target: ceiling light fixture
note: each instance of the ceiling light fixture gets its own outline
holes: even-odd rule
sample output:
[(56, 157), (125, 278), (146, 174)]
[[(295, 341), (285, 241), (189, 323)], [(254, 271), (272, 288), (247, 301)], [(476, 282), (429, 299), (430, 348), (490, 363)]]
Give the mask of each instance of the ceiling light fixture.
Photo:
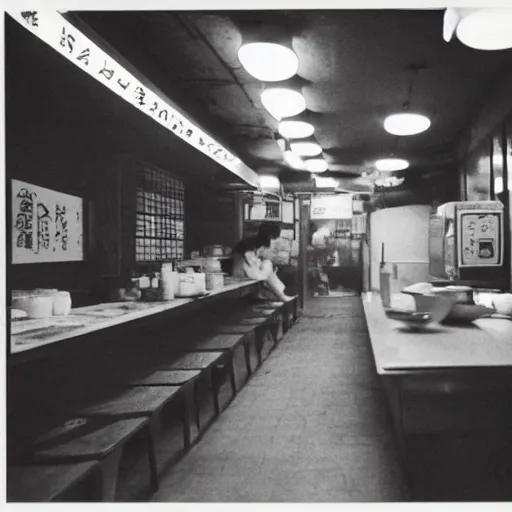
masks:
[(282, 87), (269, 87), (264, 90), (261, 95), (261, 100), (264, 107), (272, 116), (278, 120), (287, 117), (291, 117), (303, 112), (306, 108), (305, 100), (302, 94), (295, 90)]
[(278, 177), (271, 175), (260, 175), (259, 178), (259, 183), (262, 189), (279, 189), (280, 187), (280, 181)]
[(431, 123), (430, 119), (424, 115), (412, 113), (400, 113), (398, 114), (394, 114), (387, 117), (384, 122), (384, 127), (387, 132), (394, 135), (405, 136), (415, 135), (424, 132), (430, 127)]
[(296, 170), (306, 170), (306, 166), (304, 162), (301, 157), (292, 151), (290, 150), (284, 152), (284, 159), (287, 164), (291, 167)]
[(319, 173), (324, 172), (328, 169), (328, 165), (326, 161), (322, 158), (315, 158), (311, 159), (305, 160), (306, 169), (310, 172), (315, 173)]
[(512, 48), (512, 9), (508, 8), (449, 8), (445, 10), (443, 33), (445, 41), (450, 41), (455, 33), (460, 41), (467, 46), (475, 49), (484, 50), (500, 50)]
[(290, 139), (304, 138), (310, 136), (314, 133), (315, 129), (313, 125), (305, 121), (293, 120), (287, 120), (280, 121), (278, 128), (279, 133), (284, 137)]
[(322, 148), (318, 143), (310, 141), (301, 141), (299, 142), (291, 142), (290, 144), (292, 151), (303, 157), (313, 157), (322, 154)]
[(387, 171), (387, 172), (403, 170), (409, 168), (409, 162), (406, 160), (398, 158), (387, 158), (383, 159), (375, 161), (375, 166), (378, 171)]
[(267, 82), (272, 82), (285, 80), (293, 76), (297, 73), (299, 64), (298, 57), (292, 49), (280, 44), (269, 42), (254, 42), (246, 44), (242, 44), (238, 52), (239, 59), (246, 71), (256, 79)]

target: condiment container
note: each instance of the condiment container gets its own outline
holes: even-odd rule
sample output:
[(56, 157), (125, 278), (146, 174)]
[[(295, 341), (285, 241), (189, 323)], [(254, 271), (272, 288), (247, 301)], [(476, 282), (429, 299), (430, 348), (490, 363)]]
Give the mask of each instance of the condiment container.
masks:
[(395, 287), (397, 274), (397, 268), (395, 264), (391, 263), (381, 263), (379, 275), (380, 279), (380, 293), (383, 307), (391, 307), (391, 297)]
[(138, 287), (141, 289), (146, 289), (151, 287), (151, 283), (150, 278), (146, 275), (144, 275), (139, 278)]
[(176, 293), (176, 288), (178, 276), (177, 272), (167, 271), (162, 270), (160, 280), (160, 284), (161, 296), (162, 300), (174, 300)]
[(71, 296), (69, 292), (65, 291), (60, 291), (53, 295), (53, 315), (58, 316), (64, 316), (68, 315), (71, 309), (72, 303)]
[(218, 272), (216, 273), (206, 273), (205, 278), (206, 290), (213, 290), (223, 288), (224, 284), (224, 276), (222, 272)]
[(173, 263), (163, 263), (161, 267), (159, 284), (159, 288), (161, 293), (161, 300), (174, 300), (177, 290), (177, 286), (178, 274), (173, 269)]
[(13, 309), (19, 309), (26, 312), (28, 318), (48, 318), (52, 316), (53, 312), (53, 302), (54, 300), (53, 295), (46, 295), (39, 293), (41, 294), (28, 294), (24, 296), (19, 296), (13, 300), (12, 305)]
[(219, 260), (215, 258), (211, 257), (209, 257), (205, 259), (204, 267), (204, 271), (207, 273), (217, 273), (222, 271), (221, 264)]
[(204, 249), (204, 255), (207, 257), (222, 257), (224, 254), (224, 249), (222, 245), (214, 245), (212, 246), (205, 246)]

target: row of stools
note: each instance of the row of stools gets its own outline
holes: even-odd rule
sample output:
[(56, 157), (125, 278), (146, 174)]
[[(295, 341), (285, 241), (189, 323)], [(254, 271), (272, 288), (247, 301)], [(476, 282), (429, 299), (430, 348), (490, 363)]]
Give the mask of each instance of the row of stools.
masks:
[[(176, 345), (167, 343), (165, 333), (158, 342), (152, 372), (128, 382), (120, 382), (118, 387), (111, 389), (104, 400), (70, 413), (68, 420), (40, 436), (28, 447), (8, 461), (7, 480), (7, 499), (11, 502), (86, 501), (119, 501), (118, 484), (122, 458), (130, 451), (139, 465), (144, 464), (148, 471), (136, 472), (146, 474), (146, 488), (150, 494), (158, 490), (159, 474), (178, 460), (199, 440), (209, 426), (229, 404), (261, 363), (276, 346), (297, 317), (297, 300), (293, 299), (287, 303), (249, 303), (244, 307), (226, 313), (215, 322), (215, 332), (206, 334), (204, 329), (191, 330), (189, 325), (181, 334), (184, 340), (177, 356)], [(166, 457), (166, 426), (170, 430), (180, 428), (179, 447), (174, 456)], [(226, 399), (222, 400), (221, 389), (228, 390)]]

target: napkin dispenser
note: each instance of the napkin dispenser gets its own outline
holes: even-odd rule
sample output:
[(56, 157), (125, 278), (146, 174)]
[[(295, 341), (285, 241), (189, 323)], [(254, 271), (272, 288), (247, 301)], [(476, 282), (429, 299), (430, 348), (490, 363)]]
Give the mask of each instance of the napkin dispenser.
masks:
[(508, 288), (507, 275), (504, 258), (504, 207), (500, 201), (466, 201), (445, 203), (430, 215), (429, 230), (429, 268), (431, 277), (454, 283), (485, 288)]

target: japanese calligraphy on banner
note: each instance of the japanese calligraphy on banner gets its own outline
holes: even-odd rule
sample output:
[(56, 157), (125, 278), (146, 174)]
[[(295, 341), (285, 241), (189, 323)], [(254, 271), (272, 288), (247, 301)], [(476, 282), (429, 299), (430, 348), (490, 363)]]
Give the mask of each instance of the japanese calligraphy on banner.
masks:
[(340, 194), (336, 195), (313, 196), (311, 200), (311, 220), (330, 219), (351, 219), (353, 214), (352, 205), (352, 195), (348, 194)]
[(76, 197), (58, 192), (16, 180), (12, 180), (12, 263), (39, 263), (48, 262), (79, 261), (83, 260), (83, 227), (82, 198)]
[(249, 168), (244, 163), (192, 123), (181, 113), (143, 84), (76, 28), (55, 11), (25, 11), (8, 13), (23, 26), (88, 74), (128, 102), (185, 141), (252, 185), (257, 184), (257, 174)]

